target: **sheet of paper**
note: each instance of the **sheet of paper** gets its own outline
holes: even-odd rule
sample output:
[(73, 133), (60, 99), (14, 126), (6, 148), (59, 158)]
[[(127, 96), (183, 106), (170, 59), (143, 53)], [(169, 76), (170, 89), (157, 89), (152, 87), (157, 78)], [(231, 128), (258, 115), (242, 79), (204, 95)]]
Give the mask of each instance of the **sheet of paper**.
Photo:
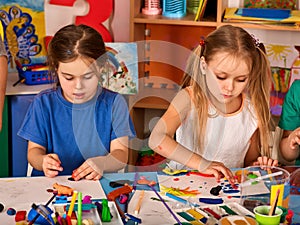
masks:
[(31, 207), (32, 203), (39, 204), (44, 204), (52, 197), (52, 193), (47, 192), (47, 189), (52, 189), (53, 184), (56, 183), (68, 186), (78, 191), (82, 192), (82, 196), (89, 195), (98, 199), (106, 198), (106, 196), (101, 185), (99, 181), (82, 180), (78, 181), (69, 181), (67, 178), (70, 176), (59, 176), (54, 178), (40, 177), (13, 178), (0, 178), (0, 201), (5, 207), (2, 213), (0, 213), (0, 219), (1, 223), (6, 224), (14, 224), (14, 216), (8, 216), (6, 212), (8, 208), (13, 208), (18, 211), (19, 210), (27, 210), (27, 214)]
[[(161, 201), (157, 200), (158, 198), (156, 194), (152, 191), (146, 191), (145, 190), (144, 195), (138, 215), (134, 214), (136, 206), (138, 203), (141, 190), (136, 190), (129, 203), (128, 208), (128, 213), (134, 215), (139, 218), (142, 218), (142, 224), (152, 225), (163, 224), (173, 224), (177, 223), (177, 222), (168, 210)], [(172, 201), (168, 201), (167, 203), (173, 212), (177, 211), (176, 210), (179, 206), (176, 202)], [(184, 219), (180, 218), (180, 216), (176, 215), (180, 220), (181, 221), (185, 221)], [(168, 198), (162, 195), (163, 199), (167, 200)]]
[[(186, 175), (176, 176), (162, 175), (158, 175), (159, 186), (161, 191), (165, 188), (163, 187), (171, 188), (171, 187), (179, 189), (184, 189), (188, 188), (188, 190), (192, 191), (196, 190), (200, 194), (193, 196), (193, 198), (206, 197), (221, 197), (227, 200), (229, 196), (241, 196), (241, 191), (238, 183), (236, 184), (236, 188), (233, 188), (230, 183), (226, 179), (221, 179), (219, 183), (214, 177), (205, 177), (197, 175), (192, 175), (184, 174)], [(258, 183), (256, 188), (252, 188), (246, 187), (243, 192), (248, 195), (252, 195), (269, 193), (268, 188), (262, 183)], [(215, 196), (210, 193), (211, 189), (220, 185), (222, 188), (218, 196)], [(184, 198), (188, 196), (182, 196)]]
[[(206, 196), (207, 197), (212, 197), (213, 195), (209, 193), (213, 187), (221, 186), (223, 188), (222, 189), (219, 193), (220, 196), (226, 196), (230, 195), (232, 196), (239, 195), (240, 193), (238, 189), (234, 191), (234, 190), (231, 186), (228, 181), (223, 179), (218, 183), (214, 177), (204, 177), (197, 175), (190, 175), (186, 174), (184, 175), (178, 176), (158, 175), (158, 179), (160, 187), (160, 191), (164, 189), (163, 186), (165, 187), (172, 188), (170, 187), (181, 189), (187, 189), (191, 191), (195, 191), (195, 190), (199, 192), (199, 194), (194, 196), (195, 197), (202, 197)], [(186, 196), (181, 196), (184, 197)]]

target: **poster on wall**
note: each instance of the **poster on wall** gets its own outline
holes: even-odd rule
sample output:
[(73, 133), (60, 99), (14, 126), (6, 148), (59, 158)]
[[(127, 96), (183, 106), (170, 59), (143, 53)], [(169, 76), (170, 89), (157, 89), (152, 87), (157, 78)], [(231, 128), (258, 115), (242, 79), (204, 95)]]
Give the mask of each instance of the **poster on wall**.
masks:
[(0, 0), (0, 19), (3, 30), (4, 42), (8, 55), (9, 70), (13, 71), (17, 62), (22, 64), (39, 63), (45, 61), (46, 52), (44, 46), (45, 29), (44, 10), (44, 0)]
[(137, 47), (136, 43), (127, 43), (107, 42), (105, 43), (108, 56), (108, 61), (109, 61), (107, 69), (102, 76), (102, 85), (107, 88), (113, 91), (123, 94), (136, 94), (138, 89), (138, 64)]
[(275, 1), (255, 0), (244, 0), (244, 7), (247, 8), (265, 8), (282, 9), (289, 9), (294, 10), (296, 9), (297, 1), (298, 0), (287, 0)]
[(283, 45), (269, 44), (265, 44), (266, 52), (271, 65), (272, 79), (272, 87), (270, 104), (271, 108), (271, 113), (278, 116), (281, 115), (283, 101), (286, 94), (290, 86), (295, 79), (300, 79), (300, 65), (299, 54), (298, 50), (300, 46)]

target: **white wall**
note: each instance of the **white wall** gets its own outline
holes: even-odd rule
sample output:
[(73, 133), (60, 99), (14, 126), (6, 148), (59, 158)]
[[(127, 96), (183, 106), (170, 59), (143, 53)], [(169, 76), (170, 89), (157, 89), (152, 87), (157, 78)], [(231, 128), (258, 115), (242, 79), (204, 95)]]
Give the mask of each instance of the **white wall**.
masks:
[[(77, 0), (72, 7), (64, 6), (49, 4), (49, 0), (45, 0), (45, 15), (46, 31), (46, 35), (52, 35), (60, 28), (68, 24), (75, 22), (75, 16), (83, 16), (88, 14), (89, 10), (89, 5), (87, 1), (83, 0)], [(108, 20), (104, 22), (104, 25), (112, 32), (113, 38), (115, 42), (125, 42), (129, 41), (129, 29), (130, 7), (130, 1), (126, 0), (114, 0), (114, 12)]]

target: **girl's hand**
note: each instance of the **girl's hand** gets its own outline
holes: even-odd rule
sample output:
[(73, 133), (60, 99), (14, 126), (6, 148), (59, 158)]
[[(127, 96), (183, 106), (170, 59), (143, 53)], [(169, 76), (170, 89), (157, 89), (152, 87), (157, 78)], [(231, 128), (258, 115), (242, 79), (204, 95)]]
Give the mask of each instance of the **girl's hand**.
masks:
[(76, 181), (77, 181), (84, 178), (84, 179), (93, 180), (99, 180), (102, 176), (103, 173), (100, 172), (93, 169), (93, 164), (92, 160), (87, 159), (80, 167), (79, 167), (73, 171), (72, 178)]
[(42, 165), (43, 171), (46, 177), (50, 177), (51, 178), (57, 176), (59, 171), (63, 171), (63, 169), (61, 166), (61, 162), (57, 154), (48, 154), (44, 156), (43, 159)]
[(270, 158), (269, 158), (266, 156), (261, 156), (259, 157), (258, 157), (256, 162), (253, 163), (253, 166), (278, 166), (278, 160), (274, 160)]
[(292, 149), (298, 150), (298, 146), (300, 145), (300, 128), (295, 129), (291, 134), (290, 132), (290, 135), (288, 137), (289, 148), (290, 147)]
[(214, 175), (218, 182), (219, 182), (222, 177), (226, 177), (231, 184), (232, 186), (236, 182), (232, 173), (231, 170), (226, 167), (225, 166), (224, 164), (220, 162), (212, 161), (206, 170), (204, 171), (205, 173)]

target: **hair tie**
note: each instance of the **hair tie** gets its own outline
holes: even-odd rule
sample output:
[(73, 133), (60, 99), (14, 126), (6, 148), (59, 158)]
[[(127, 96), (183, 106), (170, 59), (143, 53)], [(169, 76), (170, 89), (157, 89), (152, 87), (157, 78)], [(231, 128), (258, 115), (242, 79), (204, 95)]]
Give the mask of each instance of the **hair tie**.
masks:
[(259, 39), (254, 36), (254, 34), (251, 34), (253, 42), (256, 48), (259, 48), (260, 44), (260, 43)]
[(68, 49), (67, 51), (67, 55), (71, 55), (72, 54), (71, 50)]
[(200, 46), (203, 47), (205, 46), (205, 39), (202, 35), (201, 38), (199, 42)]

